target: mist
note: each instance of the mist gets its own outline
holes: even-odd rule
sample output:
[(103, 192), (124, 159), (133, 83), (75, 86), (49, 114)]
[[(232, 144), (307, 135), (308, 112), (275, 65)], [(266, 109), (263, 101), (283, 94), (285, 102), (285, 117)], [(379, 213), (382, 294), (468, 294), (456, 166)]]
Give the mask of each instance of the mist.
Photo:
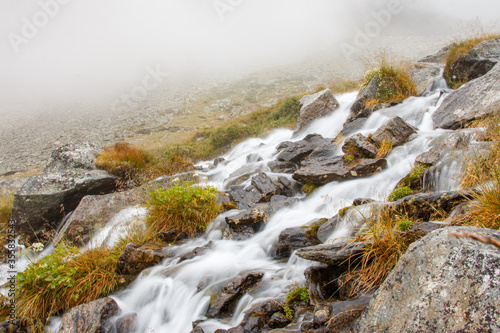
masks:
[[(342, 57), (341, 44), (352, 43), (356, 29), (362, 29), (369, 20), (373, 20), (373, 12), (387, 9), (389, 1), (375, 0), (338, 1), (328, 0), (66, 0), (0, 0), (0, 30), (3, 36), (0, 41), (0, 115), (35, 113), (68, 103), (98, 104), (107, 103), (143, 80), (149, 70), (161, 71), (162, 83), (172, 86), (201, 77), (205, 78), (243, 75), (265, 67), (291, 64), (323, 54)], [(495, 28), (500, 5), (497, 1), (439, 0), (398, 0), (401, 10), (391, 18), (390, 24), (380, 31), (380, 36), (419, 36), (434, 35), (443, 36), (443, 41), (470, 32), (470, 21), (479, 22), (486, 30)]]

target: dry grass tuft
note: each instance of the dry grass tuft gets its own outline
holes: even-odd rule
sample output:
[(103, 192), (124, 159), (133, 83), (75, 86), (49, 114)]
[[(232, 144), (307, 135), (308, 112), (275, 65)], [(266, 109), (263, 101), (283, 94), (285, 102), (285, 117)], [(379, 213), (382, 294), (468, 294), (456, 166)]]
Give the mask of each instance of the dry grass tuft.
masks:
[(8, 224), (11, 217), (12, 206), (13, 204), (14, 194), (10, 195), (4, 195), (0, 196), (0, 246), (3, 248), (7, 241)]
[(376, 153), (376, 158), (382, 158), (386, 157), (388, 153), (392, 151), (393, 147), (393, 144), (391, 140), (385, 139), (384, 139), (378, 148), (377, 155)]
[(493, 245), (499, 249), (500, 249), (500, 241), (494, 238), (483, 235), (481, 235), (474, 233), (462, 232), (460, 233), (449, 233), (450, 236), (453, 236), (463, 238), (470, 238), (481, 242), (486, 244), (490, 244)]

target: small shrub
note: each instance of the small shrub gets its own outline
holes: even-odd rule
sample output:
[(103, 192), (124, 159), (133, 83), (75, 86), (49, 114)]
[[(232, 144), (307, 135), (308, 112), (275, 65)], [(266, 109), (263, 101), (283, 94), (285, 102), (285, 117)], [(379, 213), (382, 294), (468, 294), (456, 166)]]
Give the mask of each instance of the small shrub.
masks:
[(377, 155), (376, 153), (376, 158), (382, 158), (386, 157), (389, 152), (392, 151), (393, 147), (393, 145), (392, 141), (388, 139), (384, 139), (378, 148)]
[(77, 247), (59, 244), (53, 253), (29, 265), (24, 272), (18, 274), (17, 278), (18, 288), (17, 293), (18, 318), (43, 318), (66, 311), (77, 305), (90, 302), (111, 293), (118, 287), (120, 277), (116, 272), (116, 258), (111, 255), (111, 251), (103, 246), (80, 253)]
[(287, 305), (284, 305), (283, 308), (285, 315), (285, 317), (289, 319), (289, 320), (293, 320), (293, 312), (291, 308)]
[(500, 37), (500, 35), (490, 34), (486, 34), (482, 33), (469, 39), (459, 41), (453, 44), (449, 50), (446, 57), (446, 65), (444, 71), (444, 76), (449, 86), (454, 89), (458, 89), (462, 85), (468, 81), (468, 78), (463, 77), (463, 73), (454, 73), (454, 67), (456, 63), (464, 59), (467, 54), (476, 46), (480, 43), (484, 41), (489, 40)]
[(307, 287), (303, 286), (295, 286), (286, 296), (286, 300), (288, 304), (291, 304), (295, 302), (303, 302), (309, 305), (310, 301), (308, 290)]
[(406, 196), (413, 194), (414, 192), (413, 190), (406, 186), (406, 187), (397, 188), (391, 192), (388, 196), (388, 201), (396, 201)]
[(411, 77), (409, 65), (401, 61), (389, 60), (387, 56), (382, 54), (378, 58), (375, 63), (370, 61), (370, 66), (375, 66), (371, 70), (367, 71), (364, 78), (361, 90), (363, 90), (376, 75), (379, 79), (377, 91), (378, 94), (377, 103), (386, 103), (399, 102), (409, 97), (416, 95), (417, 92), (415, 84)]
[(352, 162), (353, 160), (354, 162), (355, 156), (353, 155), (346, 155), (345, 157), (345, 161), (348, 163)]
[(202, 187), (194, 186), (192, 182), (184, 182), (173, 185), (171, 188), (165, 190), (159, 189), (150, 193), (150, 198), (147, 203), (148, 209), (147, 225), (157, 233), (174, 229), (182, 231), (193, 237), (198, 231), (204, 231), (209, 223), (223, 211), (223, 207), (218, 201), (216, 194), (217, 190), (211, 187)]

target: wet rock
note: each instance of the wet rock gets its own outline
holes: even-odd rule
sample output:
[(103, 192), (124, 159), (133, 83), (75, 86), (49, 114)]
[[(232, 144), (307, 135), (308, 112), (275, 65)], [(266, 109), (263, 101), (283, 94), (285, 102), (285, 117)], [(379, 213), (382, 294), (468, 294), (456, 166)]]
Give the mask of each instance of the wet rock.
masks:
[(459, 238), (449, 234), (455, 232), (471, 232), (500, 239), (500, 232), (496, 230), (467, 227), (448, 227), (433, 232), (411, 244), (382, 285), (354, 328), (358, 332), (388, 331), (399, 332), (493, 332), (500, 331), (500, 313), (498, 309), (498, 300), (500, 296), (500, 252), (496, 247), (467, 238)]
[(263, 159), (260, 155), (256, 154), (250, 154), (246, 156), (246, 161), (247, 163), (251, 163), (263, 161)]
[(356, 134), (345, 141), (342, 147), (343, 152), (347, 155), (352, 155), (358, 158), (375, 158), (378, 150), (377, 147), (361, 134)]
[(278, 193), (287, 197), (291, 197), (296, 195), (296, 194), (300, 193), (301, 190), (299, 184), (293, 180), (289, 179), (288, 177), (282, 176), (278, 176), (278, 177), (275, 182), (279, 190), (279, 192)]
[(355, 322), (355, 320), (359, 318), (368, 305), (374, 294), (368, 294), (358, 298), (354, 300), (344, 301), (338, 301), (331, 304), (331, 320), (326, 327), (328, 331), (326, 332), (352, 332), (351, 328)]
[(189, 236), (184, 232), (176, 229), (172, 229), (164, 232), (160, 232), (160, 235), (163, 241), (167, 243), (171, 243), (184, 240), (188, 238)]
[(268, 163), (268, 166), (272, 172), (277, 173), (292, 173), (298, 169), (298, 167), (295, 163), (289, 162), (272, 161)]
[(92, 302), (75, 307), (63, 315), (61, 324), (59, 329), (59, 333), (95, 333), (110, 332), (104, 328), (108, 325), (108, 319), (115, 315), (117, 315), (120, 309), (116, 302), (112, 298), (106, 297)]
[(267, 216), (266, 211), (270, 204), (258, 204), (251, 209), (242, 212), (235, 215), (231, 216), (225, 218), (226, 222), (231, 229), (242, 226), (250, 226), (255, 232), (259, 230), (263, 223), (267, 221)]
[(12, 218), (17, 221), (16, 230), (21, 237), (22, 241), (30, 243), (36, 241), (45, 243), (49, 241), (47, 234), (51, 234), (65, 214), (75, 209), (83, 197), (87, 195), (100, 194), (112, 192), (115, 188), (118, 178), (102, 170), (98, 170), (94, 164), (98, 150), (96, 146), (88, 142), (80, 142), (61, 147), (53, 151), (49, 163), (42, 173), (29, 177), (25, 184), (15, 194), (12, 212)]
[(312, 232), (311, 227), (299, 227), (295, 228), (288, 228), (282, 231), (279, 236), (276, 251), (276, 256), (279, 258), (287, 258), (297, 249), (319, 244), (320, 243), (316, 236)]
[(282, 143), (278, 148), (279, 151), (280, 147), (285, 147), (281, 151), (277, 157), (277, 160), (283, 162), (292, 162), (298, 164), (310, 154), (316, 147), (330, 144), (330, 140), (324, 138), (318, 134), (309, 134), (302, 140), (296, 142), (292, 142)]
[(393, 116), (373, 134), (371, 138), (376, 144), (380, 145), (384, 140), (388, 140), (392, 142), (393, 147), (397, 147), (406, 143), (410, 135), (416, 133), (416, 129), (412, 126), (406, 123), (404, 120), (397, 116)]
[(219, 157), (215, 158), (213, 163), (215, 167), (216, 166), (217, 166), (221, 164), (225, 163), (225, 159), (222, 157)]
[(440, 76), (441, 72), (445, 65), (440, 63), (421, 62), (417, 62), (414, 66), (414, 70), (412, 71), (411, 76), (416, 86), (417, 91), (417, 95), (421, 95), (425, 93), (428, 88), (433, 84), (436, 78)]
[(305, 129), (309, 125), (315, 120), (327, 116), (339, 108), (339, 104), (333, 94), (328, 88), (324, 90), (312, 95), (307, 95), (301, 98), (300, 103), (300, 114), (295, 130), (294, 128), (294, 133), (298, 133)]
[(349, 163), (345, 161), (343, 157), (337, 156), (338, 157), (325, 158), (309, 159), (303, 162), (301, 168), (293, 174), (293, 178), (299, 182), (308, 183), (312, 183), (316, 185), (323, 185), (335, 181), (343, 181), (357, 178), (370, 176), (379, 172), (387, 167), (387, 161), (384, 159), (360, 159)]
[(237, 189), (232, 189), (228, 192), (229, 198), (230, 196), (231, 201), (235, 202), (239, 209), (245, 210), (251, 208), (261, 200), (261, 194), (254, 186), (250, 186), (244, 189), (239, 188)]
[(206, 315), (209, 318), (222, 317), (231, 316), (236, 306), (238, 301), (243, 295), (249, 291), (262, 279), (263, 275), (262, 273), (252, 273), (233, 281), (223, 288), (221, 292), (216, 296), (218, 296), (215, 302), (211, 303)]
[(62, 239), (65, 239), (81, 247), (90, 240), (91, 235), (95, 235), (117, 214), (123, 209), (132, 207), (140, 204), (145, 201), (145, 196), (141, 189), (133, 189), (128, 191), (112, 193), (104, 195), (91, 195), (83, 197), (79, 204), (61, 228), (57, 236), (54, 240), (55, 245)]
[(289, 324), (292, 321), (283, 314), (279, 312), (275, 312), (271, 317), (268, 323), (268, 325), (269, 327), (274, 329), (279, 328), (283, 328)]
[(257, 190), (261, 195), (260, 202), (269, 202), (272, 196), (276, 195), (276, 194), (280, 193), (280, 188), (266, 173), (260, 173), (252, 178), (251, 183)]
[(374, 100), (378, 98), (378, 85), (379, 79), (378, 75), (375, 75), (368, 84), (359, 94), (355, 101), (351, 107), (350, 112), (348, 119), (349, 122), (361, 117), (366, 117), (370, 114), (366, 114), (365, 103), (370, 100)]
[(353, 120), (345, 122), (341, 131), (339, 135), (334, 140), (335, 142), (339, 141), (343, 138), (347, 137), (353, 133), (361, 129), (365, 123), (367, 119), (368, 118), (357, 118)]
[(465, 57), (456, 61), (452, 67), (452, 81), (457, 82), (466, 82), (481, 77), (490, 71), (500, 60), (500, 38), (484, 41), (475, 46)]
[[(193, 333), (205, 333), (203, 329), (201, 327), (197, 326), (190, 332)], [(219, 330), (222, 331), (226, 331), (224, 330)]]
[(473, 198), (473, 191), (452, 191), (442, 192), (424, 193), (416, 194), (407, 196), (386, 206), (405, 214), (411, 218), (420, 219), (426, 221), (430, 220), (434, 214), (439, 213), (448, 214), (458, 205)]
[(357, 198), (353, 200), (352, 206), (358, 206), (367, 204), (375, 202), (375, 200), (370, 198)]
[(266, 210), (266, 214), (269, 218), (270, 217), (277, 211), (286, 207), (290, 207), (294, 205), (298, 202), (299, 202), (299, 199), (295, 198), (291, 198), (281, 195), (276, 195), (271, 198), (271, 199), (269, 204)]
[(264, 165), (261, 164), (257, 165), (254, 163), (246, 164), (237, 170), (231, 173), (224, 181), (225, 187), (230, 187), (235, 185), (239, 185), (248, 180), (253, 175), (258, 172), (263, 172), (265, 169)]
[(410, 230), (412, 232), (419, 235), (421, 237), (422, 237), (433, 231), (438, 229), (444, 225), (441, 223), (429, 221), (430, 222), (417, 222), (413, 224)]
[(328, 238), (337, 228), (342, 221), (342, 217), (338, 214), (326, 221), (322, 226), (320, 226), (317, 232), (317, 236), (318, 240), (322, 243), (325, 243), (328, 239)]
[(228, 228), (223, 231), (223, 238), (232, 240), (239, 241), (245, 240), (252, 237), (255, 233), (255, 231), (252, 227), (248, 226), (233, 226), (230, 228)]
[(462, 132), (458, 131), (437, 138), (431, 142), (431, 148), (430, 150), (419, 155), (415, 158), (415, 163), (420, 164), (429, 165), (433, 165), (441, 159), (453, 149), (462, 149), (470, 145), (471, 139), (471, 134), (466, 132)]
[(330, 313), (329, 306), (321, 305), (315, 309), (314, 314), (313, 322), (315, 327), (318, 327), (325, 324), (330, 318)]
[(116, 324), (115, 322), (116, 328), (116, 333), (132, 333), (136, 331), (138, 327), (137, 320), (137, 314), (135, 313), (131, 313), (117, 319)]
[(188, 252), (180, 256), (178, 262), (180, 263), (186, 260), (189, 260), (194, 258), (197, 256), (205, 254), (205, 253), (213, 247), (213, 243), (214, 242), (210, 241), (208, 243), (203, 246), (199, 247), (197, 247), (191, 251)]
[(346, 264), (333, 266), (325, 264), (317, 264), (307, 268), (304, 273), (306, 280), (306, 285), (309, 291), (309, 295), (312, 302), (314, 302), (331, 299), (338, 296), (342, 286), (338, 279), (348, 268)]
[(17, 319), (5, 321), (0, 323), (0, 333), (36, 333), (43, 332), (44, 325), (42, 320), (34, 319)]
[(364, 244), (358, 243), (339, 243), (335, 244), (324, 244), (312, 246), (299, 249), (296, 251), (296, 255), (304, 259), (315, 261), (329, 265), (333, 266), (342, 264), (344, 261), (361, 253), (365, 247)]
[(453, 129), (461, 128), (472, 120), (479, 118), (492, 113), (500, 108), (500, 64), (497, 64), (493, 69), (483, 76), (467, 83), (458, 90), (454, 91), (447, 96), (432, 117), (436, 128)]
[(117, 264), (117, 268), (122, 274), (129, 275), (134, 275), (139, 273), (146, 268), (156, 265), (164, 259), (164, 255), (162, 253), (162, 249), (165, 244), (151, 243), (145, 243), (141, 245), (137, 245), (133, 243), (128, 243), (123, 252), (118, 259)]

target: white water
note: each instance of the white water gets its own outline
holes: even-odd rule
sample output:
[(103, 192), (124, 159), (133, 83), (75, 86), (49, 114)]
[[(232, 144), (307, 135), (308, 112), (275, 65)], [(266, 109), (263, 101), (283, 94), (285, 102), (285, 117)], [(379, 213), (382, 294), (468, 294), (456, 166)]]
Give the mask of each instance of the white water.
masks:
[[(204, 314), (208, 307), (211, 293), (235, 278), (251, 272), (263, 272), (264, 277), (258, 288), (242, 298), (232, 319), (228, 321), (208, 320), (200, 325), (207, 332), (212, 332), (219, 328), (227, 328), (235, 326), (242, 320), (244, 311), (260, 300), (275, 297), (283, 297), (291, 283), (304, 281), (303, 271), (312, 263), (292, 256), (288, 263), (279, 263), (272, 259), (276, 242), (281, 231), (286, 228), (301, 226), (316, 219), (333, 216), (340, 208), (351, 204), (352, 200), (359, 197), (369, 197), (382, 201), (394, 187), (411, 169), (416, 156), (427, 150), (431, 139), (446, 132), (442, 130), (433, 130), (431, 117), (442, 99), (438, 91), (425, 97), (411, 98), (400, 105), (375, 112), (359, 132), (366, 135), (372, 133), (390, 117), (396, 114), (419, 129), (418, 134), (405, 145), (394, 149), (388, 156), (388, 168), (372, 177), (324, 185), (292, 207), (282, 209), (272, 216), (265, 228), (250, 239), (239, 241), (221, 239), (222, 219), (217, 219), (202, 237), (174, 249), (179, 255), (213, 240), (213, 247), (207, 253), (178, 264), (175, 259), (168, 259), (159, 265), (145, 272), (125, 291), (113, 296), (125, 313), (137, 312), (139, 321), (139, 332), (191, 332), (193, 321), (204, 318)], [(316, 133), (332, 138), (338, 134), (349, 113), (349, 109), (356, 96), (355, 92), (338, 97), (341, 107), (331, 115), (312, 124), (307, 131), (299, 137), (293, 137), (290, 130), (277, 130), (264, 139), (250, 139), (238, 145), (224, 157), (227, 161), (205, 174), (210, 180), (210, 184), (220, 189), (225, 189), (225, 181), (230, 174), (245, 174), (251, 170), (260, 170), (272, 175), (267, 167), (267, 163), (276, 157), (276, 146), (283, 141), (296, 141), (311, 133)], [(330, 240), (348, 235), (353, 226), (346, 224), (332, 234)], [(257, 155), (263, 159), (259, 162), (246, 162), (249, 154)]]
[[(304, 282), (303, 272), (312, 263), (292, 255), (287, 264), (273, 260), (275, 244), (281, 231), (287, 228), (301, 226), (318, 219), (335, 215), (340, 208), (351, 204), (353, 199), (363, 196), (383, 201), (400, 179), (408, 174), (416, 157), (428, 149), (432, 139), (447, 132), (442, 130), (433, 130), (432, 115), (443, 98), (437, 90), (424, 97), (412, 98), (397, 106), (375, 112), (358, 132), (367, 135), (373, 132), (393, 115), (397, 115), (418, 129), (418, 133), (406, 145), (395, 148), (388, 156), (388, 168), (372, 177), (342, 182), (332, 182), (321, 187), (305, 199), (302, 194), (299, 202), (292, 207), (285, 208), (275, 213), (270, 219), (263, 230), (247, 240), (237, 241), (222, 239), (222, 230), (225, 226), (224, 217), (239, 211), (226, 212), (211, 223), (205, 235), (179, 246), (171, 247), (169, 251), (179, 255), (212, 241), (213, 247), (204, 254), (180, 263), (175, 259), (166, 259), (160, 264), (143, 272), (127, 289), (112, 296), (123, 310), (123, 314), (138, 313), (139, 333), (186, 333), (191, 331), (193, 321), (203, 318), (209, 304), (211, 294), (234, 279), (248, 273), (261, 272), (264, 276), (258, 288), (242, 297), (232, 318), (226, 321), (208, 320), (200, 325), (208, 333), (220, 328), (234, 327), (243, 319), (244, 311), (260, 300), (283, 297), (291, 284)], [(226, 161), (214, 169), (200, 174), (209, 178), (208, 184), (224, 190), (229, 176), (262, 171), (273, 176), (266, 164), (277, 156), (276, 146), (285, 141), (296, 141), (314, 132), (330, 138), (336, 137), (347, 117), (357, 93), (349, 93), (337, 97), (341, 107), (331, 115), (315, 122), (300, 136), (294, 138), (290, 130), (276, 130), (264, 139), (254, 138), (241, 143), (224, 156)], [(110, 221), (103, 231), (94, 237), (89, 246), (94, 246), (104, 243), (113, 244), (119, 236), (127, 231), (131, 223), (137, 223), (146, 212), (142, 207), (122, 211)], [(346, 223), (330, 235), (330, 241), (349, 235), (353, 225)], [(261, 162), (253, 162), (256, 158), (247, 160), (248, 154), (262, 158)], [(199, 164), (208, 166), (210, 162)], [(337, 154), (342, 154), (339, 147)]]

